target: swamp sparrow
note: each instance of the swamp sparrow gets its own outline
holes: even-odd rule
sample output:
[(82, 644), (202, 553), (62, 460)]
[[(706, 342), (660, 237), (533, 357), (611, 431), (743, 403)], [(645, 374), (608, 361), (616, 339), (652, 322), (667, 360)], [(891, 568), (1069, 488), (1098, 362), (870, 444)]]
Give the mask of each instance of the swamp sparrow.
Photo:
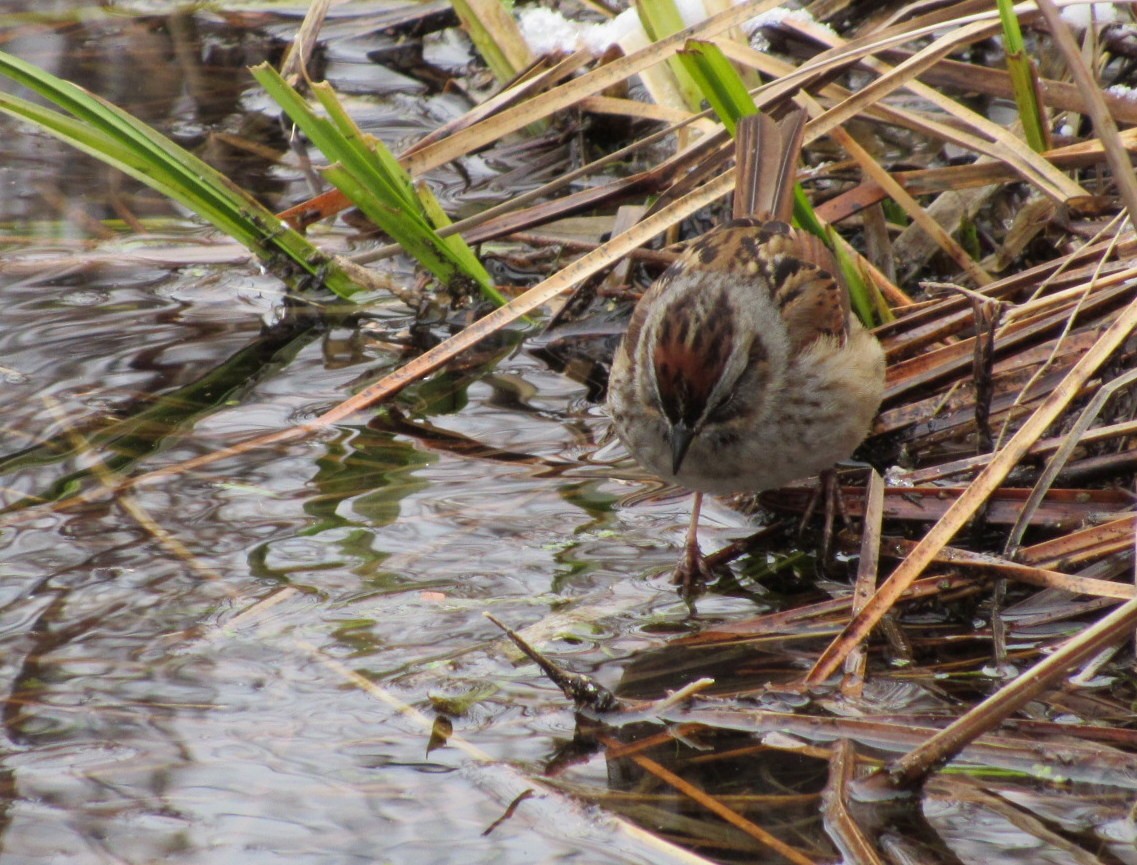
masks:
[(796, 109), (778, 123), (761, 114), (740, 121), (736, 146), (737, 177), (732, 221), (697, 240), (649, 289), (637, 304), (611, 370), (607, 405), (618, 434), (639, 463), (663, 479), (696, 491), (685, 549), (674, 576), (687, 596), (710, 576), (697, 544), (697, 522), (703, 493), (757, 492), (832, 469), (836, 461), (848, 458), (867, 433), (882, 397), (885, 358), (878, 342), (851, 313), (848, 294), (830, 250), (817, 238), (789, 225), (797, 162), (804, 132), (805, 112)]

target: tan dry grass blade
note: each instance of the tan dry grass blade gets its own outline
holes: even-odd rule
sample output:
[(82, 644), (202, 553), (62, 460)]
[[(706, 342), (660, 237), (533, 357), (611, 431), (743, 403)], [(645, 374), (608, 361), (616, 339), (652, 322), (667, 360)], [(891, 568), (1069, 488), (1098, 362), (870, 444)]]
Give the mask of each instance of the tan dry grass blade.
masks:
[[(1035, 586), (1067, 592), (1071, 594), (1124, 601), (1137, 598), (1137, 586), (1113, 581), (1067, 574), (1050, 568), (1016, 562), (1000, 557), (949, 546), (942, 549), (935, 557), (935, 563), (948, 565), (961, 570), (973, 570), (998, 576)], [(894, 555), (902, 555), (914, 549), (917, 542), (900, 539), (893, 539), (888, 542), (887, 551)], [(1124, 538), (1125, 544), (1131, 543), (1133, 519), (1117, 521), (1130, 534)], [(1069, 567), (1070, 563), (1062, 562), (1063, 566)]]
[[(1018, 173), (1002, 163), (985, 160), (963, 165), (895, 172), (890, 175), (912, 195), (920, 195), (1014, 181), (1018, 179)], [(866, 182), (853, 189), (836, 196), (817, 206), (818, 215), (827, 221), (836, 222), (883, 199), (885, 195), (880, 186), (872, 182)], [(1090, 140), (1047, 151), (1041, 155), (1063, 171), (1089, 167), (1101, 163), (1104, 158), (1104, 150), (1100, 141)], [(1124, 147), (1131, 154), (1137, 154), (1137, 128), (1123, 130), (1120, 136)], [(880, 119), (887, 119), (878, 106), (867, 114)], [(896, 125), (916, 128), (915, 124), (897, 122)]]
[(864, 611), (852, 619), (837, 639), (828, 646), (805, 679), (808, 684), (819, 684), (838, 670), (853, 647), (862, 641), (903, 593), (978, 510), (1043, 433), (1065, 410), (1089, 378), (1123, 342), (1137, 325), (1137, 300), (1131, 302), (1064, 378), (1060, 384), (998, 453), (878, 590)]
[[(870, 471), (866, 487), (860, 555), (852, 599), (851, 613), (855, 616), (865, 607), (875, 591), (879, 574), (882, 529), (884, 510), (884, 480), (875, 469)], [(867, 666), (867, 654), (860, 645), (846, 660), (841, 690), (847, 697), (861, 697)]]
[[(1013, 98), (1013, 89), (1009, 75), (1005, 70), (980, 67), (976, 64), (944, 59), (922, 76), (925, 83), (938, 87), (954, 90), (974, 91), (989, 96), (1004, 98)], [(1039, 82), (1043, 104), (1050, 108), (1081, 113), (1086, 108), (1085, 96), (1071, 83), (1042, 78)], [(1102, 92), (1101, 96), (1113, 117), (1118, 121), (1132, 124), (1137, 122), (1137, 103), (1124, 95)], [(903, 62), (911, 52), (888, 50), (883, 58), (893, 64)]]
[(512, 107), (459, 133), (420, 150), (407, 158), (406, 166), (412, 174), (417, 175), (475, 151), (492, 142), (560, 110), (570, 107), (586, 97), (597, 95), (609, 87), (623, 82), (629, 77), (672, 56), (690, 39), (711, 37), (779, 5), (782, 0), (747, 0), (741, 4), (658, 42), (641, 51), (618, 59), (557, 87), (524, 104)]
[(1068, 568), (1092, 561), (1126, 552), (1133, 544), (1134, 533), (1137, 529), (1137, 515), (1127, 515), (1111, 521), (1073, 532), (1021, 549), (1017, 558), (1024, 563), (1049, 568), (1061, 566)]
[(849, 804), (853, 801), (851, 787), (857, 776), (858, 757), (852, 742), (846, 738), (833, 742), (829, 764), (829, 780), (822, 794), (822, 813), (827, 831), (837, 842), (842, 854), (842, 862), (848, 865), (885, 865), (885, 861), (873, 839), (867, 836)]
[[(866, 56), (863, 64), (880, 73), (880, 77), (834, 108), (819, 120), (819, 131), (824, 132), (858, 115), (869, 105), (878, 101), (901, 86), (968, 125), (977, 134), (955, 142), (1014, 166), (1023, 177), (1049, 196), (1060, 202), (1088, 195), (1085, 190), (1033, 151), (1020, 139), (1004, 128), (916, 80), (920, 74), (960, 47), (987, 37), (998, 29), (993, 22), (977, 21), (938, 38), (895, 68)], [(804, 35), (840, 50), (850, 46), (824, 27), (791, 21), (786, 24)]]
[[(888, 196), (904, 209), (905, 213), (932, 238), (943, 251), (947, 254), (980, 286), (989, 284), (994, 281), (949, 234), (919, 204), (876, 160), (847, 133), (842, 126), (831, 129), (831, 136), (859, 165), (868, 179), (876, 182)], [(805, 93), (800, 96), (816, 107), (816, 102)]]
[(898, 204), (915, 224), (930, 237), (939, 248), (947, 254), (976, 285), (985, 286), (994, 282), (994, 278), (982, 268), (936, 219), (926, 210), (899, 184), (841, 127), (835, 127), (832, 133), (836, 140), (858, 164), (868, 178), (876, 182), (894, 202)]
[(895, 784), (905, 787), (918, 783), (933, 769), (956, 754), (969, 743), (1000, 724), (1004, 719), (1049, 688), (1066, 672), (1091, 658), (1101, 649), (1115, 644), (1130, 635), (1137, 616), (1137, 598), (1127, 602), (1104, 618), (1064, 643), (1061, 648), (1018, 676), (1013, 682), (974, 707), (951, 724), (889, 767), (888, 774)]
[(688, 122), (692, 117), (691, 112), (631, 99), (602, 96), (589, 96), (580, 101), (577, 106), (585, 111), (594, 113), (621, 116), (645, 120), (651, 120), (670, 124)]
[[(899, 173), (895, 177), (907, 187), (912, 177), (912, 195), (1011, 181), (1025, 177), (1021, 167), (999, 159), (966, 165)], [(992, 151), (990, 142), (922, 113), (895, 108), (878, 101), (864, 106), (863, 115), (953, 144), (978, 153)], [(760, 91), (759, 102), (773, 98), (772, 91), (800, 77), (800, 71), (813, 68), (822, 61), (820, 57), (798, 68), (777, 58), (727, 40), (715, 40), (715, 44), (734, 62), (755, 69), (778, 80)], [(1032, 159), (1037, 157), (1039, 164), (1061, 161), (1060, 169), (1086, 166), (1100, 161), (1101, 145), (1095, 142), (1084, 142), (1038, 155), (1029, 152)], [(836, 84), (828, 84), (820, 90), (820, 95), (835, 104), (854, 98), (853, 92)], [(828, 221), (839, 221), (845, 208), (837, 203), (846, 196), (841, 196), (817, 207), (819, 214), (829, 208)], [(807, 141), (812, 141), (831, 127), (830, 116), (826, 114), (807, 136)], [(1137, 150), (1137, 130), (1127, 130), (1121, 134), (1126, 147)], [(857, 209), (879, 200), (862, 194)], [(828, 64), (820, 68), (828, 70)]]
[(285, 55), (280, 65), (280, 74), (294, 86), (298, 85), (300, 80), (307, 77), (308, 64), (317, 43), (320, 33), (332, 0), (312, 0), (304, 19)]
[(993, 4), (988, 0), (961, 0), (950, 5), (941, 6), (921, 0), (914, 0), (906, 5), (895, 10), (883, 21), (870, 23), (863, 30), (869, 36), (878, 36), (889, 35), (895, 31), (910, 30), (917, 26), (924, 27), (943, 27), (956, 26), (969, 16), (987, 13)]
[[(776, 74), (777, 79), (761, 90), (764, 97), (775, 98), (800, 90), (814, 81), (851, 66), (874, 54), (914, 41), (937, 36), (941, 31), (973, 25), (990, 30), (998, 27), (994, 23), (996, 13), (989, 10), (945, 20), (944, 13), (934, 13), (875, 34), (841, 42), (831, 33), (818, 28), (809, 31), (821, 35), (822, 44), (840, 44), (783, 74)], [(867, 110), (883, 96), (903, 86), (921, 71), (903, 64), (892, 72), (893, 78), (883, 84), (875, 81), (870, 87), (882, 89), (881, 93), (870, 92), (867, 98), (858, 98), (846, 106), (843, 116), (832, 118), (832, 125), (838, 125), (855, 115)], [(782, 27), (806, 26), (792, 19), (781, 22)], [(927, 58), (924, 54), (910, 58), (921, 66)], [(925, 51), (937, 47), (942, 43), (935, 41)], [(730, 57), (727, 44), (719, 45)], [(761, 69), (761, 62), (748, 64)], [(744, 46), (732, 50), (746, 52)], [(940, 62), (937, 57), (929, 62)], [(828, 125), (819, 134), (828, 131)], [(766, 62), (776, 62), (770, 57)], [(968, 7), (976, 4), (960, 4)], [(980, 38), (972, 35), (970, 39)]]
[(591, 55), (583, 50), (574, 53), (551, 65), (544, 59), (538, 61), (515, 82), (458, 117), (435, 129), (417, 140), (403, 151), (399, 157), (400, 163), (410, 170), (409, 157), (414, 154), (437, 142), (455, 135), (462, 130), (498, 115), (506, 109), (517, 105), (564, 80), (591, 61)]

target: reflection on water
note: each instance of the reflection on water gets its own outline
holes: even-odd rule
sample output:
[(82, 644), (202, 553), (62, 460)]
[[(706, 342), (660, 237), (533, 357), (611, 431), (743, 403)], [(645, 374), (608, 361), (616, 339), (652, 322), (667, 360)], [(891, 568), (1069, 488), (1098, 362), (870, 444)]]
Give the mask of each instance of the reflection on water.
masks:
[[(57, 8), (58, 17), (14, 15), (3, 49), (104, 97), (199, 153), (240, 184), (255, 189), (271, 205), (284, 188), (283, 179), (274, 176), (264, 157), (287, 149), (280, 126), (242, 108), (242, 95), (249, 82), (247, 65), (280, 58), (285, 44), (254, 29), (236, 29), (219, 20), (182, 11), (162, 15), (65, 14), (65, 8)], [(26, 194), (0, 197), (0, 221), (42, 234), (52, 222), (99, 234), (97, 220), (122, 220), (137, 228), (144, 219), (177, 213), (175, 206), (135, 181), (43, 134), (5, 134), (4, 159), (11, 182), (26, 188)], [(13, 119), (0, 120), (6, 133), (16, 129)]]
[[(530, 667), (517, 667), (483, 610), (521, 627), (587, 599), (594, 611), (563, 646), (576, 664), (618, 676), (618, 660), (660, 640), (638, 628), (657, 604), (663, 616), (684, 616), (668, 586), (641, 577), (670, 563), (685, 511), (678, 501), (639, 508), (618, 528), (610, 505), (627, 490), (598, 469), (561, 472), (594, 452), (607, 423), (581, 387), (504, 345), (493, 374), (455, 372), (404, 393), (396, 401), (405, 418), (521, 458), (463, 450), (367, 416), (301, 442), (256, 451), (64, 512), (43, 508), (0, 516), (0, 688), (4, 694), (0, 767), (0, 862), (450, 862), (525, 863), (577, 856), (580, 844), (554, 821), (534, 822), (525, 809), (484, 838), (509, 803), (465, 770), (470, 760), (452, 745), (425, 752), (430, 731), (398, 706), (431, 713), (431, 696), (496, 686), (452, 724), (491, 758), (539, 767), (572, 722), (562, 700)], [(393, 302), (368, 309), (369, 327), (281, 326), (281, 287), (240, 258), (182, 267), (136, 262), (100, 233), (133, 224), (164, 232), (140, 243), (174, 261), (197, 257), (211, 236), (181, 218), (167, 202), (35, 133), (2, 119), (0, 219), (8, 260), (0, 266), (0, 370), (4, 409), (0, 430), (0, 504), (50, 493), (64, 497), (110, 468), (154, 469), (310, 418), (401, 361), (392, 351), (411, 316)], [(20, 16), (25, 4), (5, 4), (6, 50), (83, 83), (216, 159), (222, 144), (251, 158), (225, 169), (269, 200), (291, 203), (307, 195), (300, 171), (266, 159), (282, 148), (274, 122), (244, 89), (244, 64), (275, 56), (297, 21), (265, 14), (157, 13), (134, 17), (60, 1)], [(405, 93), (357, 106), (362, 123), (391, 142), (412, 138), (468, 107), (452, 93), (424, 99)], [(433, 179), (455, 196), (506, 196), (523, 188), (507, 161), (479, 160)], [(335, 21), (343, 37), (328, 48), (329, 75), (357, 84), (381, 75), (369, 56), (382, 39)], [(331, 658), (383, 685), (387, 700), (368, 694), (326, 665)], [(707, 517), (741, 526), (741, 518), (712, 506)], [(349, 230), (338, 224), (321, 241), (342, 244)], [(643, 860), (613, 852), (611, 862)]]

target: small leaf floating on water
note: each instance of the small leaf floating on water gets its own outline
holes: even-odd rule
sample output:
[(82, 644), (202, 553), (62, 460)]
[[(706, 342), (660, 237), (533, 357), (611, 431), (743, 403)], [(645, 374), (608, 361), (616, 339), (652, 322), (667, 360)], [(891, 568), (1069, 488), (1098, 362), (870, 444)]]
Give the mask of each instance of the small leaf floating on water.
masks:
[(440, 715), (435, 718), (426, 749), (427, 756), (434, 750), (446, 745), (453, 731), (453, 723), (450, 718), (444, 715)]

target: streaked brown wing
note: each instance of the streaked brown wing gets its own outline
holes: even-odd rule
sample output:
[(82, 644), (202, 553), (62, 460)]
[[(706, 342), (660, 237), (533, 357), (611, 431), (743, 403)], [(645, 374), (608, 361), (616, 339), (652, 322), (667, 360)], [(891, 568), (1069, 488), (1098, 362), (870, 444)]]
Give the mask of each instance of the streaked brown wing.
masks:
[(787, 325), (793, 349), (802, 350), (824, 334), (843, 342), (847, 337), (849, 309), (848, 292), (835, 275), (836, 265), (832, 254), (819, 238), (779, 221), (760, 223), (743, 219), (713, 231), (694, 243), (678, 264), (723, 272), (738, 277), (740, 282), (753, 281), (755, 289), (769, 292)]
[(776, 297), (776, 302), (787, 327), (793, 349), (803, 350), (822, 336), (832, 337), (842, 345), (848, 337), (848, 315), (844, 308), (843, 297), (844, 292), (831, 275), (811, 264), (799, 262), (800, 266), (780, 284)]
[(771, 270), (771, 284), (776, 287), (775, 300), (789, 331), (792, 344), (799, 349), (810, 345), (821, 335), (833, 337), (843, 344), (848, 336), (850, 308), (848, 291), (838, 276), (836, 263), (831, 252), (818, 237), (803, 231), (792, 229), (785, 237), (785, 247)]

